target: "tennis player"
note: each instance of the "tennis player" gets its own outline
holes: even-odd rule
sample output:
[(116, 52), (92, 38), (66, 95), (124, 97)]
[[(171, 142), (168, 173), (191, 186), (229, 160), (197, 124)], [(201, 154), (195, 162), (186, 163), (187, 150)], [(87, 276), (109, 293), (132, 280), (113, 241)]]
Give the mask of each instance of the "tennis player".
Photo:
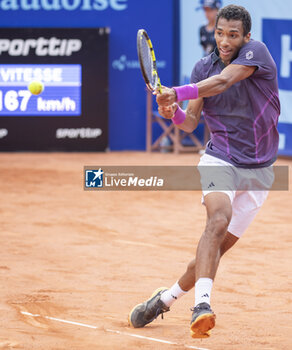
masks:
[[(211, 138), (207, 145), (205, 154), (201, 157), (199, 165), (224, 166), (224, 189), (217, 184), (217, 176), (210, 174), (201, 176), (203, 191), (203, 200), (207, 213), (206, 226), (198, 245), (196, 253), (196, 259), (190, 262), (184, 275), (170, 288), (158, 288), (148, 300), (134, 307), (129, 314), (129, 323), (134, 327), (142, 327), (151, 322), (160, 315), (168, 311), (174, 302), (195, 286), (195, 302), (191, 319), (191, 335), (195, 338), (209, 337), (210, 331), (215, 326), (215, 315), (210, 306), (211, 291), (220, 259), (226, 251), (237, 242), (254, 218), (268, 195), (268, 190), (261, 191), (250, 189), (241, 191), (237, 191), (238, 181), (235, 170), (240, 169), (257, 181), (263, 181), (268, 189), (274, 180), (270, 170), (276, 158), (278, 147), (278, 139), (277, 125), (280, 112), (276, 66), (266, 46), (261, 42), (250, 39), (251, 21), (249, 12), (241, 6), (229, 5), (219, 10), (216, 22), (215, 36), (217, 47), (214, 52), (200, 60), (194, 67), (191, 77), (191, 84), (172, 88), (163, 88), (162, 93), (156, 92), (159, 112), (163, 117), (170, 119), (180, 129), (191, 132), (197, 127), (202, 110), (211, 134)], [(189, 100), (185, 113), (175, 102)], [(171, 210), (179, 210), (179, 206)]]

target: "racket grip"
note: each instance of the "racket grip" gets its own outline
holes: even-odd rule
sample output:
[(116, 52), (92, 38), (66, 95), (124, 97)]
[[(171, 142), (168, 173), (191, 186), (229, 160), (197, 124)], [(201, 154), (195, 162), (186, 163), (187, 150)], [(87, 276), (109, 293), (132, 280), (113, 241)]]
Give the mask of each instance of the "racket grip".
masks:
[(177, 105), (177, 109), (175, 113), (174, 112), (174, 116), (175, 117), (171, 118), (172, 122), (176, 125), (182, 124), (186, 118), (186, 114), (185, 113), (179, 106), (180, 105)]
[(198, 88), (196, 84), (190, 84), (181, 86), (173, 87), (174, 91), (175, 90), (177, 97), (177, 102), (198, 98)]

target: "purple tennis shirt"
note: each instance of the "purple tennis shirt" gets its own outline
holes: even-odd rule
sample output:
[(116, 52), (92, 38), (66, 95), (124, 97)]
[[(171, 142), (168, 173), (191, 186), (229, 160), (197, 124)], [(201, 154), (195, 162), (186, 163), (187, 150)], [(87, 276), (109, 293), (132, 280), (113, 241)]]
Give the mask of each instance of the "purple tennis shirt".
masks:
[[(276, 159), (278, 148), (279, 137), (277, 129), (277, 125), (280, 112), (280, 105), (278, 92), (277, 71), (276, 65), (265, 44), (256, 40), (251, 40), (241, 48), (237, 57), (230, 63), (247, 66), (257, 66), (256, 71), (248, 78), (236, 83), (224, 92), (215, 96), (204, 98), (203, 114), (212, 136), (206, 147), (206, 153), (226, 161), (237, 167), (250, 168), (264, 167), (272, 164)], [(209, 77), (220, 73), (225, 67), (218, 55), (218, 51), (216, 48), (213, 53), (201, 59), (194, 67), (191, 77), (191, 82), (196, 83)]]

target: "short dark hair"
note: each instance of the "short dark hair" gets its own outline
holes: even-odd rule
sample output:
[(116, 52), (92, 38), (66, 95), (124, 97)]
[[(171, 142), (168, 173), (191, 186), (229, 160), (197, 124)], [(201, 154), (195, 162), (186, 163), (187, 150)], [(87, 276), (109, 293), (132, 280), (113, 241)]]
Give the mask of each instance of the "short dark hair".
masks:
[(229, 5), (220, 9), (217, 15), (215, 28), (216, 27), (217, 29), (218, 21), (221, 17), (229, 21), (230, 20), (238, 20), (242, 21), (243, 26), (244, 36), (245, 36), (250, 32), (251, 28), (251, 17), (249, 13), (244, 7), (235, 5)]

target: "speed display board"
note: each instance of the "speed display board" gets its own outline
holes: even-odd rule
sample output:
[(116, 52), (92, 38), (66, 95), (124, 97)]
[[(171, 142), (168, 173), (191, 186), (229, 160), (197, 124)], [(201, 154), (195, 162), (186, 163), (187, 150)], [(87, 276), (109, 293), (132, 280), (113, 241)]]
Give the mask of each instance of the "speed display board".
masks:
[[(81, 116), (81, 65), (2, 65), (0, 69), (0, 115), (27, 116), (31, 115), (44, 116), (50, 115), (55, 116), (60, 115), (77, 116)], [(32, 95), (27, 88), (28, 84), (34, 80), (43, 82), (45, 89), (41, 95), (37, 96)]]
[[(0, 55), (2, 63), (0, 67), (0, 150), (5, 151), (14, 150), (18, 151), (27, 150), (33, 151), (44, 150), (77, 151), (104, 151), (108, 145), (108, 36), (109, 32), (107, 28), (60, 28), (38, 28), (30, 29), (9, 28), (0, 30)], [(41, 81), (44, 85), (44, 91), (39, 95), (32, 95), (27, 87), (31, 81)]]

